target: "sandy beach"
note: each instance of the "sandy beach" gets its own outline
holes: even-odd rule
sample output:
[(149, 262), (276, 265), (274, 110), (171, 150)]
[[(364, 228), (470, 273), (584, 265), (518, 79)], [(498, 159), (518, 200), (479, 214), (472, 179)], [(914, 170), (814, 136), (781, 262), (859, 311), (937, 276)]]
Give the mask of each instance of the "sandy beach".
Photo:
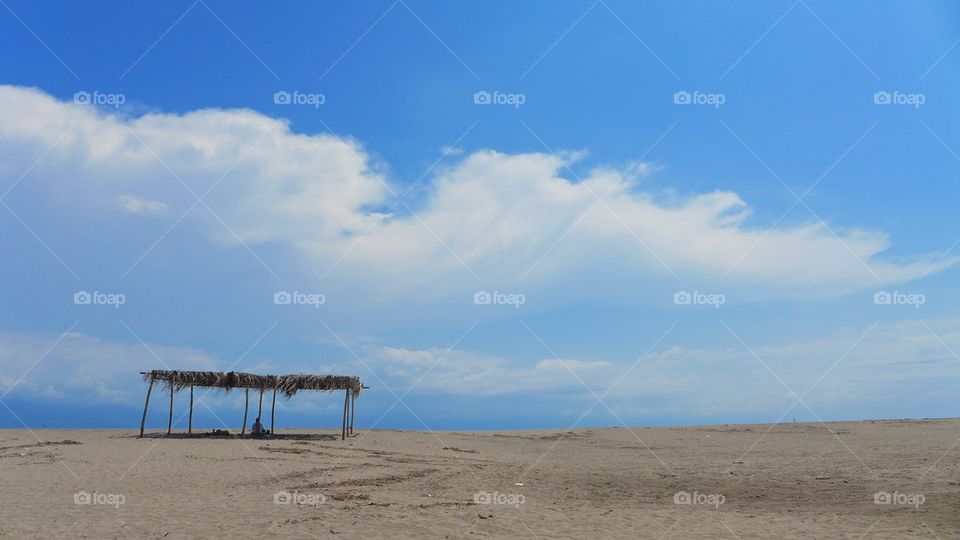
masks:
[(960, 420), (843, 422), (826, 424), (728, 425), (702, 427), (472, 432), (361, 431), (344, 442), (328, 431), (292, 431), (270, 440), (164, 437), (136, 438), (134, 431), (105, 430), (0, 431), (0, 537), (158, 538), (291, 536), (361, 538), (414, 537), (494, 537), (747, 538), (802, 537), (831, 538), (955, 537), (960, 534)]

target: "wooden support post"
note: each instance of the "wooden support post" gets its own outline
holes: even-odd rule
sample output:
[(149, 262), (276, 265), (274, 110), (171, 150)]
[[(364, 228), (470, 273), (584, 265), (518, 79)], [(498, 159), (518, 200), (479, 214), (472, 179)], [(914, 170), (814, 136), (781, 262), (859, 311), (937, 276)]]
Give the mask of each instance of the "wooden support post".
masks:
[(351, 398), (350, 415), (349, 430), (349, 434), (353, 435), (354, 429), (355, 405), (356, 394), (352, 392)]
[(192, 384), (190, 387), (190, 399), (189, 408), (188, 429), (188, 433), (192, 433), (192, 417), (193, 413), (194, 393), (194, 387)]
[(242, 436), (245, 432), (248, 414), (249, 396), (249, 388), (245, 388), (245, 403), (243, 421), (241, 431)]
[(276, 393), (276, 388), (274, 388), (273, 391), (271, 411), (271, 435), (275, 434), (275, 428), (274, 424), (275, 420), (275, 415)]
[(170, 394), (169, 405), (168, 428), (167, 435), (171, 434), (172, 428), (173, 407), (174, 395), (174, 384), (171, 379), (169, 387)]
[(259, 405), (258, 414), (257, 418), (261, 420), (261, 424), (262, 422), (262, 409), (263, 395), (264, 389), (260, 387), (259, 401)]
[(154, 381), (153, 381), (152, 376), (149, 382), (148, 391), (146, 397), (144, 409), (141, 422), (140, 431), (140, 437), (142, 438), (144, 433), (145, 423), (147, 412), (148, 407)]
[(345, 440), (346, 436), (347, 414), (347, 410), (349, 403), (350, 390), (348, 388), (345, 392), (345, 397), (342, 421), (342, 435), (341, 440)]

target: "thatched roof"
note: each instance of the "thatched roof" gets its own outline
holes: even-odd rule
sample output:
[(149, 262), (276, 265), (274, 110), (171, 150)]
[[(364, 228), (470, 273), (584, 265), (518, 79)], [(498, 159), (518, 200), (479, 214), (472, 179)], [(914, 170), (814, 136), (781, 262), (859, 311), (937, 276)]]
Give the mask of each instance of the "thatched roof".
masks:
[(228, 391), (235, 388), (275, 389), (286, 397), (290, 397), (302, 390), (323, 391), (350, 390), (355, 394), (360, 394), (363, 388), (359, 377), (349, 376), (298, 374), (286, 375), (260, 375), (242, 372), (190, 371), (176, 370), (154, 370), (142, 373), (145, 381), (157, 381), (172, 382), (176, 391), (192, 386), (222, 388)]

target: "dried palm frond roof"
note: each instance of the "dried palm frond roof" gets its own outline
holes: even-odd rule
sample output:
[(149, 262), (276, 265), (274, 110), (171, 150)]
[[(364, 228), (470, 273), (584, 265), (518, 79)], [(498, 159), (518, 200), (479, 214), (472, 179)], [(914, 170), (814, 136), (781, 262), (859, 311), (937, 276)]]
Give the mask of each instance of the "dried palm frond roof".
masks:
[(176, 370), (154, 370), (141, 373), (147, 382), (160, 381), (171, 383), (177, 391), (191, 386), (221, 388), (229, 392), (233, 388), (275, 389), (288, 398), (302, 390), (321, 391), (350, 390), (355, 394), (360, 394), (363, 388), (359, 377), (349, 376), (303, 374), (279, 375), (261, 375), (242, 372), (192, 371)]

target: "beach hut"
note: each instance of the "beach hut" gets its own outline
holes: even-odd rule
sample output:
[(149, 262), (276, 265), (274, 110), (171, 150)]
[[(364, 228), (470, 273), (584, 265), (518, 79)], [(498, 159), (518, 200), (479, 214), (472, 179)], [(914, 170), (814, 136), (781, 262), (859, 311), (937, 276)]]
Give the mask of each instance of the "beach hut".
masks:
[(186, 389), (190, 390), (188, 433), (192, 433), (193, 400), (194, 388), (220, 388), (227, 392), (236, 389), (243, 389), (245, 393), (245, 400), (243, 424), (241, 435), (245, 433), (249, 407), (250, 391), (259, 392), (258, 417), (262, 418), (264, 392), (272, 392), (270, 432), (274, 434), (276, 396), (278, 391), (287, 399), (302, 391), (344, 391), (344, 404), (342, 418), (342, 440), (353, 431), (355, 401), (365, 387), (361, 383), (359, 377), (349, 376), (303, 374), (281, 375), (262, 375), (240, 372), (193, 371), (175, 370), (153, 370), (140, 373), (148, 384), (139, 437), (143, 437), (147, 412), (154, 383), (164, 385), (169, 389), (169, 411), (167, 435), (172, 432), (174, 394), (178, 391)]

